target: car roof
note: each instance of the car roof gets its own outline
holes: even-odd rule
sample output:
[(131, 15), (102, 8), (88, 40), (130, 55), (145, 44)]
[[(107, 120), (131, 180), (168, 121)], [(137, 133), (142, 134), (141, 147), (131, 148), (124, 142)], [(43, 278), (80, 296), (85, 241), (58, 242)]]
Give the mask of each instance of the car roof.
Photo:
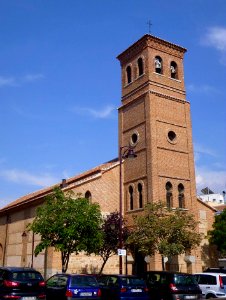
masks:
[(217, 275), (225, 276), (226, 278), (226, 274), (224, 273), (218, 272), (220, 273), (212, 272), (202, 272), (204, 273), (201, 272), (199, 273), (194, 273), (194, 275), (208, 275), (219, 276)]
[(15, 271), (22, 271), (20, 272), (24, 271), (23, 272), (27, 271), (38, 272), (38, 271), (32, 268), (22, 267), (0, 267), (1, 270), (6, 270), (14, 272)]
[(57, 276), (55, 275), (60, 276), (85, 276), (83, 277), (88, 276), (94, 276), (98, 274), (84, 274), (70, 273), (57, 273), (52, 275), (53, 276)]
[(154, 274), (158, 273), (162, 274), (166, 274), (175, 275), (173, 274), (180, 275), (187, 275), (185, 276), (189, 275), (193, 275), (193, 274), (182, 272), (167, 271), (148, 271), (144, 273), (146, 274), (150, 274), (154, 273), (152, 274), (156, 273)]
[(123, 274), (125, 275), (121, 274), (104, 274), (98, 275), (98, 274), (96, 275), (100, 277), (101, 276), (114, 276), (121, 277), (125, 278), (123, 277), (134, 278), (140, 278), (140, 276), (136, 275), (129, 275)]

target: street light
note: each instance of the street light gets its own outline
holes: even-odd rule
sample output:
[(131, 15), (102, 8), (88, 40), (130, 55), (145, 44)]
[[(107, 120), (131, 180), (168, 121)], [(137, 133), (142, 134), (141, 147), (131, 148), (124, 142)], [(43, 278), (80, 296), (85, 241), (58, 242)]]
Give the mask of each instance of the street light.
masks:
[[(137, 156), (134, 151), (132, 146), (120, 146), (119, 153), (120, 170), (120, 174), (118, 175), (120, 176), (119, 181), (119, 218), (120, 216), (119, 223), (119, 252), (120, 252), (123, 246), (122, 229), (122, 188), (123, 184), (122, 179), (122, 163), (123, 159), (128, 158), (136, 158)], [(122, 274), (122, 257), (121, 253), (117, 253), (119, 254), (119, 274)]]

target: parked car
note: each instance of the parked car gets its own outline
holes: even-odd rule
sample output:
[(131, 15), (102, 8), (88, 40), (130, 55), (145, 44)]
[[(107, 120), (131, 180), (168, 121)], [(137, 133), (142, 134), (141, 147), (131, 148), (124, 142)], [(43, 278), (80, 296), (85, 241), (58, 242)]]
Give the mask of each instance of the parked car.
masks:
[(212, 273), (225, 273), (226, 275), (226, 269), (224, 267), (212, 268), (211, 267), (207, 268), (207, 269), (203, 271), (203, 272), (207, 273), (205, 272)]
[(0, 267), (0, 299), (12, 299), (25, 300), (23, 299), (30, 300), (41, 300), (46, 299), (45, 290), (45, 282), (40, 272), (37, 271), (31, 268), (11, 267)]
[(149, 296), (147, 286), (144, 280), (136, 276), (130, 275), (101, 275), (97, 277), (101, 288), (102, 295), (102, 299), (105, 300), (149, 300)]
[(95, 277), (91, 275), (67, 274), (55, 274), (46, 281), (46, 300), (65, 300), (82, 299), (86, 300), (87, 299), (100, 300), (101, 295), (101, 291), (98, 283)]
[(157, 300), (180, 300), (202, 299), (202, 292), (196, 280), (195, 279), (194, 275), (189, 274), (185, 273), (174, 272), (160, 271), (149, 271), (144, 274), (144, 279), (146, 280), (147, 284), (150, 294), (151, 298)]
[(220, 273), (214, 273), (208, 272), (210, 273), (204, 272), (206, 273), (199, 273), (195, 274), (196, 279), (202, 291), (203, 297), (207, 299), (211, 298), (215, 298), (226, 297), (226, 274)]

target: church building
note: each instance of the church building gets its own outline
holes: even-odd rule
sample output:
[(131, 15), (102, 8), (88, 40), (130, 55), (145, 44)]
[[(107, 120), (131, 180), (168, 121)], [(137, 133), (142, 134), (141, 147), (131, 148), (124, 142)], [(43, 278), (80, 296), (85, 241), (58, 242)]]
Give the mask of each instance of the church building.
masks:
[[(167, 269), (192, 273), (201, 271), (208, 266), (216, 265), (215, 257), (210, 252), (206, 235), (214, 220), (215, 209), (197, 199), (196, 192), (194, 159), (190, 110), (190, 104), (186, 97), (183, 60), (186, 49), (182, 47), (148, 34), (146, 34), (117, 56), (121, 66), (121, 86), (122, 92), (121, 105), (118, 110), (119, 118), (118, 128), (119, 140), (119, 157), (88, 171), (55, 184), (65, 191), (72, 190), (76, 193), (80, 193), (91, 201), (99, 203), (103, 213), (109, 213), (116, 210), (121, 211), (125, 219), (132, 225), (134, 215), (142, 213), (146, 204), (154, 202), (165, 201), (168, 207), (185, 210), (194, 215), (199, 224), (198, 231), (204, 235), (201, 245), (196, 250), (176, 258), (165, 258)], [(46, 278), (61, 270), (60, 255), (52, 249), (48, 249), (36, 257), (33, 256), (34, 248), (39, 241), (39, 237), (26, 230), (26, 226), (35, 218), (36, 208), (43, 203), (44, 197), (55, 188), (51, 186), (18, 199), (0, 210), (0, 264), (12, 266), (32, 266), (42, 272)], [(123, 259), (123, 271), (140, 273), (145, 270), (154, 270), (161, 269), (161, 260), (158, 255), (148, 258), (138, 253), (133, 256), (128, 253)], [(68, 272), (97, 272), (100, 265), (100, 258), (96, 256), (87, 257), (82, 255), (72, 255), (69, 264)], [(110, 258), (104, 269), (104, 273), (118, 273), (118, 256)], [(125, 157), (132, 148), (137, 156), (130, 160)]]

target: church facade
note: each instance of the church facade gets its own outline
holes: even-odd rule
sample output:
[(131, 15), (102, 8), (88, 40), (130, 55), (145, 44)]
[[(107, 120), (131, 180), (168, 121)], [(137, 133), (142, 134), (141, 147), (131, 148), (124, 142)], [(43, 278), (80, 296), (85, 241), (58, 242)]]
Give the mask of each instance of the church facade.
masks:
[[(148, 34), (137, 41), (117, 57), (121, 66), (122, 94), (121, 105), (119, 109), (119, 158), (104, 164), (77, 176), (68, 179), (56, 184), (66, 191), (71, 190), (99, 203), (103, 213), (108, 213), (121, 209), (124, 218), (132, 225), (133, 216), (143, 212), (146, 203), (165, 201), (168, 207), (181, 209), (193, 214), (199, 223), (199, 232), (203, 233), (204, 238), (199, 248), (175, 259), (166, 258), (166, 265), (168, 269), (187, 272), (198, 272), (207, 266), (216, 265), (216, 257), (210, 253), (208, 242), (205, 237), (213, 222), (215, 210), (196, 198), (194, 159), (190, 110), (190, 104), (186, 98), (183, 64), (183, 60), (186, 49)], [(37, 206), (42, 205), (45, 196), (53, 190), (52, 186), (16, 200), (0, 210), (0, 265), (32, 266), (39, 270), (47, 277), (61, 270), (59, 253), (54, 252), (53, 249), (48, 249), (37, 257), (33, 255), (34, 248), (40, 238), (25, 230), (27, 225), (34, 218)], [(139, 273), (148, 269), (161, 269), (161, 258), (157, 255), (151, 258), (143, 257), (138, 253), (133, 258), (129, 253), (123, 260), (123, 271)], [(81, 255), (72, 255), (69, 265), (68, 272), (97, 272), (101, 262), (100, 258), (95, 256), (88, 257)], [(116, 256), (109, 260), (104, 270), (105, 273), (118, 273), (118, 257)], [(135, 151), (136, 157), (132, 160), (124, 159), (124, 155), (131, 148)], [(121, 193), (121, 201), (118, 200)]]

